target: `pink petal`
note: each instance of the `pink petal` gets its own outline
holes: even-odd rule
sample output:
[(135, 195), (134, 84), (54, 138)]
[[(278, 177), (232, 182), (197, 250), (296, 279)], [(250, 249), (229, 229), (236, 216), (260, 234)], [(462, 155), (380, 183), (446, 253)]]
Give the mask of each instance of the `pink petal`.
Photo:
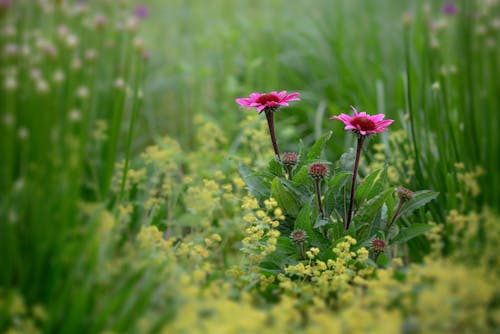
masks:
[(392, 124), (395, 121), (393, 120), (384, 120), (379, 122), (375, 125), (378, 127), (383, 127), (385, 128)]
[(382, 121), (385, 116), (384, 114), (376, 114), (378, 115), (374, 115), (370, 117), (372, 121), (376, 123)]
[(358, 111), (355, 107), (351, 105), (352, 106), (350, 106), (353, 111), (354, 111), (354, 115), (355, 117), (358, 116)]

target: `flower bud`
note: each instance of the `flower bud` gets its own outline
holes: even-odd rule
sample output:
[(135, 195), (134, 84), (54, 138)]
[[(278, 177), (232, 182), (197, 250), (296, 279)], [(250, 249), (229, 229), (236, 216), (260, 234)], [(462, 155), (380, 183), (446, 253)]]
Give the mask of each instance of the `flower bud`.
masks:
[(281, 158), (283, 164), (288, 167), (293, 167), (297, 165), (298, 159), (298, 155), (294, 152), (285, 152), (287, 153), (283, 153), (282, 158), (282, 160)]
[(382, 252), (386, 249), (387, 245), (386, 242), (380, 239), (373, 239), (371, 243), (371, 249), (377, 253), (381, 253)]
[(415, 193), (406, 188), (402, 187), (398, 187), (396, 190), (399, 200), (403, 203), (407, 202), (413, 198)]
[(308, 169), (309, 174), (313, 179), (317, 180), (321, 180), (329, 173), (328, 168), (325, 164), (321, 163), (314, 163), (309, 166), (309, 171)]

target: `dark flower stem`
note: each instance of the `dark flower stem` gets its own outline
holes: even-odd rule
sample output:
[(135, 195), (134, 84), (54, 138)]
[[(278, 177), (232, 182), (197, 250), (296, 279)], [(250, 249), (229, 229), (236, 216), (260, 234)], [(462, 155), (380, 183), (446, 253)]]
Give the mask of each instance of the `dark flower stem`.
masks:
[(274, 110), (270, 110), (266, 109), (265, 112), (269, 129), (270, 134), (273, 147), (276, 156), (279, 162), (281, 160), (277, 143), (274, 126)]
[(318, 208), (320, 212), (321, 216), (321, 219), (325, 219), (325, 214), (323, 208), (321, 197), (321, 180), (319, 179), (315, 179), (315, 187), (317, 199)]
[(364, 142), (365, 136), (361, 135), (358, 136), (357, 144), (357, 148), (354, 166), (354, 170), (353, 172), (351, 190), (350, 197), (350, 201), (348, 213), (346, 219), (345, 226), (345, 230), (348, 230), (351, 222), (352, 220), (352, 214), (354, 202), (355, 189), (356, 185), (356, 181), (358, 170), (360, 158), (360, 155), (362, 148)]

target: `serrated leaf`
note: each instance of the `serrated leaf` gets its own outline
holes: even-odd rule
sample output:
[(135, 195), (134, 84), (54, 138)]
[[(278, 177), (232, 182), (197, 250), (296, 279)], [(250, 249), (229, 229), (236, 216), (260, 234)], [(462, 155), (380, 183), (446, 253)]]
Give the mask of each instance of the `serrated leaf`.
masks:
[(404, 205), (400, 212), (400, 216), (404, 216), (410, 214), (416, 210), (420, 208), (432, 200), (436, 198), (439, 194), (439, 192), (428, 190), (421, 190), (423, 191), (418, 191), (414, 194), (413, 198), (406, 203)]
[(432, 230), (433, 226), (428, 224), (413, 224), (408, 227), (403, 229), (403, 227), (397, 236), (391, 241), (391, 244), (397, 244), (406, 242), (418, 236), (426, 233)]
[(307, 161), (313, 161), (321, 158), (326, 143), (330, 138), (333, 132), (329, 131), (321, 136), (313, 145), (307, 155)]
[(280, 208), (288, 215), (295, 216), (299, 213), (300, 209), (300, 202), (296, 195), (288, 188), (277, 178), (272, 181), (271, 188), (271, 196), (276, 199)]

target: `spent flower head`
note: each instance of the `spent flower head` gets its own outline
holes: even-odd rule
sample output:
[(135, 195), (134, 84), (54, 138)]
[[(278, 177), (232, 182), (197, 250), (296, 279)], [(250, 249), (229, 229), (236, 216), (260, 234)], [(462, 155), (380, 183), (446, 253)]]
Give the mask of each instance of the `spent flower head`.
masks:
[(384, 120), (385, 114), (370, 115), (365, 112), (359, 112), (355, 107), (351, 106), (351, 107), (354, 112), (354, 116), (350, 116), (346, 114), (340, 114), (340, 115), (329, 118), (338, 120), (342, 122), (346, 125), (344, 129), (347, 130), (351, 130), (361, 136), (365, 136), (386, 131), (387, 127), (395, 121), (388, 119)]
[(289, 106), (288, 102), (300, 100), (299, 93), (295, 93), (287, 94), (287, 91), (281, 91), (279, 92), (273, 91), (269, 93), (252, 93), (249, 98), (238, 98), (235, 100), (241, 107), (247, 107), (249, 111), (253, 108), (256, 108), (258, 113), (260, 113), (265, 110), (268, 111), (276, 111), (279, 107), (284, 106)]

